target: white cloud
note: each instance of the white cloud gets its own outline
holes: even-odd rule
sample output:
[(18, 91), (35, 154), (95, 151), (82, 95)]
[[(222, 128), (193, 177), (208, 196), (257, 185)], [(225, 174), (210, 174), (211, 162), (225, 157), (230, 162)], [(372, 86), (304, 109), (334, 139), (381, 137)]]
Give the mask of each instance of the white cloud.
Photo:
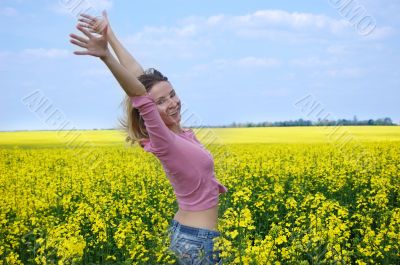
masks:
[(18, 62), (18, 60), (22, 60), (24, 61), (28, 60), (43, 59), (58, 59), (67, 58), (71, 56), (72, 52), (68, 50), (64, 49), (57, 49), (53, 48), (49, 49), (41, 48), (37, 48), (35, 49), (26, 49), (19, 51), (15, 52), (7, 51), (0, 51), (0, 61), (5, 65), (9, 62)]
[(87, 77), (110, 77), (111, 74), (109, 70), (105, 68), (92, 68), (90, 69), (86, 69), (81, 72), (81, 75)]
[(329, 35), (335, 35), (345, 33), (352, 29), (345, 20), (336, 20), (324, 15), (306, 13), (290, 12), (279, 10), (260, 10), (249, 14), (238, 16), (230, 16), (222, 14), (207, 17), (191, 16), (180, 20), (176, 26), (161, 26), (159, 27), (147, 26), (141, 31), (124, 39), (123, 42), (134, 49), (138, 53), (147, 54), (156, 58), (168, 51), (171, 57), (184, 58), (196, 58), (213, 50), (214, 46), (219, 42), (225, 40), (224, 35), (228, 38), (233, 37), (239, 37), (241, 40), (266, 38), (273, 41), (284, 42), (288, 41), (297, 43), (306, 41), (310, 42), (320, 42)]
[(21, 58), (28, 59), (53, 59), (66, 58), (70, 56), (71, 55), (71, 51), (64, 49), (49, 49), (39, 48), (37, 49), (25, 49), (18, 53), (18, 54)]
[[(189, 17), (182, 21), (185, 23), (194, 23), (199, 25), (199, 27), (205, 27), (212, 28), (212, 30), (221, 29), (243, 35), (243, 32), (248, 31), (258, 32), (270, 30), (278, 30), (303, 31), (328, 31), (333, 34), (339, 34), (348, 30), (349, 26), (346, 20), (342, 19), (339, 20), (331, 18), (325, 15), (317, 14), (293, 12), (289, 12), (281, 10), (259, 10), (252, 13), (238, 16), (218, 15), (206, 18), (198, 17)], [(250, 36), (251, 34), (246, 35)]]
[[(357, 36), (354, 26), (345, 18), (339, 19), (335, 19), (325, 15), (319, 14), (291, 12), (280, 10), (260, 10), (253, 13), (242, 16), (230, 17), (226, 17), (224, 23), (227, 28), (240, 36), (257, 38), (266, 37), (271, 39), (276, 38), (282, 38), (294, 41), (298, 41), (298, 39), (311, 40), (316, 40), (319, 38), (342, 37)], [(391, 36), (395, 31), (393, 27), (385, 26), (375, 27), (369, 39), (382, 39)]]
[(251, 67), (273, 67), (278, 66), (281, 64), (280, 61), (274, 58), (269, 58), (251, 57), (245, 57), (235, 61), (231, 62), (235, 65), (248, 68)]
[(196, 34), (197, 27), (195, 26), (197, 25), (189, 24), (191, 25), (186, 25), (185, 27), (177, 29), (176, 32), (177, 35), (180, 36), (184, 36), (184, 37), (188, 36), (192, 36)]
[[(161, 53), (167, 57), (166, 50), (170, 57), (183, 58), (198, 58), (213, 51), (214, 47), (229, 38), (234, 38), (238, 40), (267, 39), (274, 42), (295, 43), (321, 43), (325, 44), (334, 40), (347, 40), (359, 37), (350, 23), (345, 18), (335, 19), (322, 14), (318, 14), (295, 12), (290, 12), (282, 10), (259, 10), (252, 13), (236, 16), (220, 14), (207, 17), (191, 16), (178, 21), (177, 26), (163, 26), (157, 27), (147, 26), (141, 31), (124, 39), (123, 42), (142, 54), (159, 58)], [(395, 30), (390, 27), (377, 27), (368, 39), (381, 39), (390, 36)]]
[(99, 10), (110, 9), (113, 5), (113, 1), (109, 0), (85, 0), (87, 1), (91, 4), (90, 5)]
[(208, 18), (207, 17), (206, 23), (207, 25), (212, 26), (216, 25), (222, 21), (223, 21), (224, 17), (224, 15), (216, 15), (212, 16)]
[(180, 37), (189, 37), (194, 35), (198, 32), (197, 31), (198, 26), (194, 24), (188, 24), (181, 27), (166, 27), (168, 26), (154, 27), (146, 26), (141, 33), (138, 34), (139, 36), (152, 35), (155, 37), (169, 36)]
[(10, 54), (11, 56), (11, 52), (7, 51), (0, 51), (0, 58), (3, 59), (9, 56)]
[(386, 0), (378, 0), (380, 1), (372, 0), (358, 0), (361, 5), (363, 5), (368, 12), (368, 14), (375, 18), (380, 23), (389, 23), (398, 22), (400, 21), (400, 17), (398, 15), (400, 11), (400, 1)]
[[(130, 48), (142, 56), (150, 61), (168, 60), (178, 58), (190, 59), (207, 58), (211, 63), (198, 64), (189, 70), (189, 74), (197, 75), (224, 69), (249, 69), (269, 67), (280, 67), (283, 61), (278, 58), (273, 58), (258, 56), (255, 52), (253, 56), (245, 56), (233, 59), (227, 58), (222, 58), (215, 60), (209, 58), (217, 49), (218, 45), (229, 44), (230, 40), (241, 41), (246, 45), (246, 41), (254, 41), (253, 39), (267, 38), (275, 42), (310, 42), (310, 45), (321, 43), (331, 45), (324, 51), (330, 55), (340, 55), (338, 58), (334, 56), (326, 58), (322, 55), (288, 58), (288, 65), (306, 68), (324, 68), (324, 71), (317, 71), (325, 76), (354, 78), (362, 76), (364, 72), (360, 69), (351, 67), (343, 68), (337, 67), (341, 60), (340, 56), (353, 53), (354, 47), (349, 45), (349, 40), (360, 40), (360, 36), (356, 33), (351, 25), (345, 19), (335, 19), (325, 15), (308, 13), (290, 12), (279, 10), (260, 10), (249, 14), (238, 16), (230, 16), (222, 14), (206, 17), (188, 17), (179, 21), (176, 26), (145, 27), (139, 32), (122, 40)], [(376, 31), (376, 38), (384, 38), (392, 34), (393, 29), (389, 27), (378, 27)], [(364, 48), (365, 44), (358, 43)]]
[(329, 29), (335, 31), (341, 30), (346, 27), (342, 20), (336, 20), (328, 17), (324, 15), (318, 15), (307, 13), (301, 13), (295, 12), (291, 13), (286, 11), (280, 10), (260, 10), (250, 14), (243, 16), (233, 17), (231, 22), (234, 22), (236, 26), (257, 27), (267, 27), (279, 25), (281, 26), (284, 25), (294, 29), (307, 28), (325, 29)]
[(77, 17), (81, 13), (85, 13), (90, 14), (96, 16), (101, 16), (102, 10), (107, 9), (111, 9), (113, 5), (113, 1), (109, 0), (89, 0), (75, 1), (59, 0), (56, 4), (52, 4), (49, 9), (56, 13), (60, 14), (64, 14), (71, 15)]
[(289, 89), (285, 87), (277, 88), (272, 87), (270, 88), (266, 88), (262, 90), (258, 91), (259, 95), (265, 97), (265, 96), (270, 97), (276, 97), (289, 96), (292, 91)]
[(290, 64), (301, 67), (322, 67), (331, 65), (337, 62), (337, 60), (333, 59), (323, 59), (316, 57), (312, 56), (312, 57), (301, 58), (297, 58), (290, 61)]
[(193, 76), (201, 76), (206, 73), (215, 72), (216, 70), (221, 71), (227, 70), (231, 71), (234, 68), (241, 70), (251, 69), (258, 68), (273, 68), (278, 67), (282, 65), (281, 61), (275, 58), (258, 57), (254, 57), (248, 56), (250, 57), (245, 57), (233, 59), (216, 59), (208, 63), (199, 64), (195, 65), (188, 71), (188, 75)]
[(7, 68), (5, 67), (8, 67), (8, 61), (10, 57), (11, 53), (7, 51), (0, 51), (0, 71), (4, 71), (2, 70)]
[(333, 55), (337, 56), (341, 56), (346, 55), (350, 53), (351, 53), (352, 48), (348, 45), (339, 44), (335, 44), (328, 47), (327, 46), (326, 52)]
[(348, 68), (336, 69), (331, 69), (327, 71), (326, 72), (327, 75), (331, 77), (338, 78), (358, 78), (363, 76), (365, 71), (363, 69), (355, 67), (351, 68), (352, 67)]
[(369, 40), (377, 40), (386, 38), (395, 34), (396, 30), (394, 28), (385, 26), (387, 27), (385, 27), (375, 28), (371, 33), (365, 36), (366, 39)]
[(3, 7), (1, 8), (0, 9), (0, 16), (6, 16), (10, 17), (18, 15), (18, 11), (15, 8), (11, 7)]
[(146, 27), (140, 32), (122, 39), (122, 41), (128, 48), (132, 48), (136, 54), (140, 54), (145, 57), (157, 58), (161, 57), (191, 59), (199, 56), (207, 52), (211, 46), (211, 40), (206, 38), (202, 38), (199, 32), (199, 25), (192, 24), (188, 24), (181, 27), (169, 27), (165, 26), (159, 27)]
[(281, 65), (280, 61), (274, 58), (257, 57), (253, 57), (249, 56), (251, 57), (246, 57), (235, 59), (218, 59), (213, 61), (209, 64), (204, 65), (203, 67), (214, 69), (216, 68), (220, 70), (227, 69), (231, 69), (232, 67), (249, 69), (254, 68), (267, 67), (265, 68), (277, 67)]

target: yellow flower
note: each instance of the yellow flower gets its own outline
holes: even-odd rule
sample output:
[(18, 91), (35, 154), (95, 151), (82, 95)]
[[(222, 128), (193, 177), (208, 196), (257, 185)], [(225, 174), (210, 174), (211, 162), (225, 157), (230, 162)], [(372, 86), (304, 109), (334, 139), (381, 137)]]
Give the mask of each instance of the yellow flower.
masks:
[(233, 239), (235, 239), (238, 234), (238, 231), (237, 230), (233, 230), (235, 231), (228, 232), (228, 235)]

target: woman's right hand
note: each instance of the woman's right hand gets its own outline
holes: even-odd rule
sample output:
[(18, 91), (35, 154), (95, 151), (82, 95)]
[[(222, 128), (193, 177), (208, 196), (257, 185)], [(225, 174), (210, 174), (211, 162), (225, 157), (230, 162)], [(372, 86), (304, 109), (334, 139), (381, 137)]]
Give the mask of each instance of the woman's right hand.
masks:
[(100, 32), (100, 37), (93, 36), (90, 32), (81, 26), (77, 24), (77, 29), (81, 31), (87, 38), (74, 34), (70, 34), (71, 40), (69, 41), (73, 44), (86, 49), (87, 50), (81, 51), (75, 51), (74, 54), (79, 55), (89, 55), (97, 57), (103, 59), (109, 54), (107, 36), (107, 26)]

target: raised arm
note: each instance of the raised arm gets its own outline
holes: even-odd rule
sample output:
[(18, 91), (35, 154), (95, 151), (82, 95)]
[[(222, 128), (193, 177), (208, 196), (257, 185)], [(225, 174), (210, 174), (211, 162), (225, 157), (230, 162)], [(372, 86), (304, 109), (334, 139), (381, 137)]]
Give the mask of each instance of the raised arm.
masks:
[(79, 36), (74, 34), (70, 34), (71, 39), (71, 43), (85, 49), (84, 51), (75, 51), (74, 54), (79, 55), (89, 55), (98, 57), (105, 63), (126, 93), (127, 95), (131, 97), (131, 103), (137, 108), (138, 108), (143, 119), (152, 144), (151, 147), (151, 151), (160, 155), (165, 154), (169, 149), (174, 140), (174, 134), (164, 123), (157, 109), (155, 102), (146, 91), (142, 83), (123, 66), (121, 65), (111, 53), (108, 48), (107, 33), (107, 27), (105, 27), (100, 37), (94, 36), (87, 30), (78, 25), (77, 27), (87, 38)]
[(77, 55), (89, 55), (93, 56), (98, 57), (105, 63), (128, 96), (132, 97), (139, 96), (146, 94), (146, 90), (142, 83), (123, 66), (119, 63), (111, 53), (108, 48), (107, 31), (107, 27), (105, 27), (100, 37), (96, 37), (92, 35), (89, 31), (78, 25), (77, 29), (81, 31), (87, 38), (82, 37), (74, 34), (70, 34), (71, 39), (71, 43), (72, 43), (87, 50), (73, 52)]
[(79, 19), (81, 27), (87, 28), (90, 32), (94, 32), (98, 33), (102, 32), (105, 27), (107, 27), (107, 38), (119, 61), (129, 72), (133, 73), (135, 77), (141, 76), (144, 72), (143, 68), (122, 44), (118, 39), (114, 33), (111, 27), (106, 11), (103, 11), (103, 17), (101, 18), (97, 17), (93, 17), (87, 14), (81, 14), (81, 17)]

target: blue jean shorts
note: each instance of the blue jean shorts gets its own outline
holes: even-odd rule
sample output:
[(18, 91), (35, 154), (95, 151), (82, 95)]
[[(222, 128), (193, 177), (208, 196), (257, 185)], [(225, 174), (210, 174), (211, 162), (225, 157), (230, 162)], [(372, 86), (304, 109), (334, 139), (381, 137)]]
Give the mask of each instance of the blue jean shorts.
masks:
[(201, 228), (197, 228), (183, 225), (173, 219), (170, 224), (168, 229), (170, 242), (170, 246), (169, 249), (174, 252), (180, 265), (201, 265), (222, 264), (222, 259), (219, 257), (220, 251), (213, 250), (214, 243), (213, 239), (220, 236), (220, 232)]

